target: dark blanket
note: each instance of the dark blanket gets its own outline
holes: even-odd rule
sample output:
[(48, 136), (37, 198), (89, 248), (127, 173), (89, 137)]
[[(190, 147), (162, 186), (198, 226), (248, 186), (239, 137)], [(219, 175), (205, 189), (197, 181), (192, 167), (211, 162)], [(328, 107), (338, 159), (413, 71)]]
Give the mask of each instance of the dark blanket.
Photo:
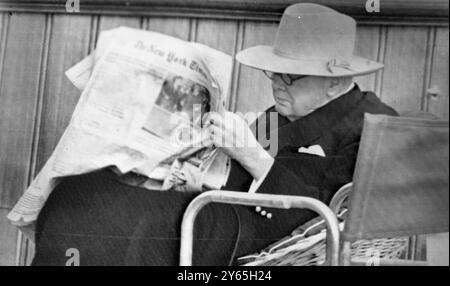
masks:
[[(188, 204), (199, 193), (186, 193), (173, 191), (161, 192), (132, 187), (120, 183), (113, 172), (106, 169), (85, 175), (66, 178), (52, 193), (40, 215), (37, 223), (36, 254), (32, 265), (64, 265), (69, 258), (65, 256), (67, 249), (74, 248), (79, 249), (81, 265), (175, 265), (179, 264), (180, 229), (182, 216)], [(301, 223), (313, 217), (312, 213), (301, 211), (282, 211), (287, 216), (297, 216), (296, 220), (281, 224), (275, 219), (269, 220), (255, 214), (253, 208), (220, 204), (210, 204), (202, 210), (196, 220), (193, 265), (227, 265), (230, 261), (234, 248), (238, 247), (237, 256), (248, 254), (263, 248), (291, 231)]]

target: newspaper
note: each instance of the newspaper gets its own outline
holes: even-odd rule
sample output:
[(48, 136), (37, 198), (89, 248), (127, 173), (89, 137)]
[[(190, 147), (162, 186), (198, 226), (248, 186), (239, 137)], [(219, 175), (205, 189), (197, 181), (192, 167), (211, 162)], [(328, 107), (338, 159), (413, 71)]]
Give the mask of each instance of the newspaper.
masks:
[(140, 182), (134, 184), (154, 190), (176, 189), (181, 191), (200, 190), (207, 188), (219, 188), (225, 183), (229, 160), (227, 156), (207, 144), (201, 126), (202, 117), (209, 112), (223, 113), (231, 74), (232, 58), (228, 55), (198, 43), (188, 42), (159, 33), (122, 27), (100, 33), (96, 51), (67, 71), (66, 76), (82, 92), (70, 122), (49, 159), (7, 217), (16, 225), (27, 225), (35, 221), (46, 200), (61, 178), (65, 176), (81, 174), (112, 166), (128, 183), (140, 177)]

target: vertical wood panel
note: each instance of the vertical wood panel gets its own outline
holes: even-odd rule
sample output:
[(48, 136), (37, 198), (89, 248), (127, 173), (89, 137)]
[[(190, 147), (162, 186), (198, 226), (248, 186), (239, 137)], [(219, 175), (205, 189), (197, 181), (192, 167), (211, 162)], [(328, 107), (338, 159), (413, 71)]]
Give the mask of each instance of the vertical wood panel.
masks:
[(7, 13), (0, 13), (0, 84), (1, 84), (3, 68), (4, 57), (5, 53), (6, 42), (7, 34), (6, 36), (8, 23), (9, 18)]
[(411, 110), (419, 110), (421, 106), (421, 101), (425, 74), (426, 58), (427, 36), (427, 28), (421, 27), (389, 27), (387, 36), (385, 60), (385, 67), (383, 75), (382, 92), (381, 96), (383, 101), (397, 109), (400, 112)]
[[(0, 13), (0, 42), (3, 38), (3, 34), (4, 20), (5, 20), (7, 16), (6, 17), (6, 13)], [(0, 52), (2, 51), (3, 47), (0, 47)]]
[[(92, 25), (91, 37), (91, 41), (95, 41), (92, 46), (95, 46), (100, 32), (106, 30), (116, 28), (121, 26), (125, 26), (133, 28), (142, 28), (142, 19), (138, 17), (132, 17), (110, 16), (101, 16), (97, 18), (98, 20), (98, 25)], [(92, 18), (94, 23), (96, 18)]]
[(33, 135), (33, 125), (36, 117), (35, 113), (39, 89), (40, 67), (42, 56), (45, 25), (45, 16), (36, 14), (23, 14), (19, 13), (11, 15), (9, 25), (0, 92), (1, 103), (0, 108), (0, 145), (2, 149), (0, 156), (0, 206), (11, 208), (27, 185)]
[[(47, 32), (49, 28), (48, 19), (45, 15), (31, 15), (19, 13), (9, 15), (7, 29), (3, 29), (5, 40), (3, 61), (1, 77), (0, 96), (2, 104), (0, 110), (0, 144), (3, 148), (0, 157), (0, 182), (1, 186), (0, 205), (5, 215), (25, 189), (32, 175), (32, 166), (34, 162), (35, 143), (39, 109), (41, 102), (44, 76), (42, 68), (47, 58)], [(2, 242), (8, 244), (10, 249), (2, 262), (13, 266), (16, 262), (16, 241), (22, 246), (22, 240), (18, 239), (16, 229), (10, 225), (6, 219), (1, 219), (1, 223), (4, 230)]]
[(193, 40), (200, 43), (204, 44), (221, 51), (231, 55), (234, 51), (235, 43), (235, 38), (237, 31), (237, 22), (233, 21), (206, 20), (205, 20), (199, 20), (196, 26), (196, 36)]
[[(36, 166), (38, 151), (38, 146), (40, 127), (44, 94), (46, 74), (46, 70), (48, 61), (49, 46), (53, 15), (47, 15), (45, 19), (45, 34), (41, 45), (43, 50), (41, 57), (39, 80), (38, 97), (35, 115), (35, 121), (33, 127), (33, 139), (31, 149), (31, 153), (27, 184), (28, 185), (34, 176)], [(17, 241), (18, 249), (16, 255), (16, 264), (21, 265), (29, 265), (34, 255), (34, 244), (27, 239), (24, 239), (24, 235), (19, 231)]]
[(141, 19), (138, 17), (129, 17), (109, 16), (101, 16), (100, 19), (99, 26), (99, 30), (101, 31), (116, 28), (121, 26), (125, 26), (135, 28), (140, 28), (141, 26)]
[(90, 29), (89, 49), (88, 52), (91, 53), (95, 50), (99, 32), (99, 28), (100, 16), (91, 16)]
[(431, 71), (431, 77), (429, 87), (435, 87), (441, 92), (437, 98), (428, 98), (428, 111), (448, 120), (449, 116), (449, 27), (437, 28), (436, 32), (435, 43), (433, 51), (433, 57)]
[(67, 126), (80, 94), (80, 91), (73, 86), (64, 74), (66, 70), (82, 59), (88, 54), (90, 34), (90, 28), (91, 18), (87, 16), (73, 16), (69, 17), (61, 15), (54, 15), (52, 32), (50, 37), (49, 52), (49, 57), (46, 74), (46, 78), (39, 140), (37, 162), (36, 167), (37, 171), (41, 168), (52, 152), (64, 130)]
[(17, 232), (15, 227), (13, 227), (7, 219), (6, 216), (10, 209), (0, 209), (0, 266), (9, 266), (14, 265), (15, 259), (16, 248)]
[(181, 18), (163, 18), (156, 17), (152, 18), (148, 18), (146, 25), (148, 28), (148, 30), (154, 31), (177, 37), (184, 40), (189, 40), (190, 32), (191, 21), (189, 19)]
[[(379, 41), (380, 39), (380, 26), (365, 26), (358, 26), (357, 29), (356, 41), (354, 54), (362, 57), (377, 61), (380, 45)], [(375, 85), (376, 73), (371, 74), (354, 78), (362, 90), (366, 90), (375, 91)]]
[[(254, 112), (264, 110), (274, 104), (270, 82), (261, 71), (242, 65), (240, 65), (240, 75), (238, 81), (237, 102), (236, 106), (238, 111), (243, 112), (254, 111)], [(243, 48), (265, 44), (271, 45), (273, 43), (277, 28), (278, 23), (246, 22), (244, 30), (244, 41)]]
[(233, 64), (231, 82), (229, 99), (226, 105), (229, 111), (236, 111), (237, 100), (239, 87), (239, 81), (241, 68), (235, 57), (238, 51), (243, 50), (244, 38), (245, 22), (240, 20), (237, 24), (237, 32), (235, 38), (235, 44), (233, 58)]
[[(377, 60), (378, 61), (382, 63), (385, 63), (386, 46), (387, 38), (387, 30), (388, 32), (387, 26), (381, 26), (380, 29), (379, 47), (378, 51)], [(378, 96), (381, 97), (383, 81), (384, 71), (386, 69), (380, 69), (382, 70), (378, 71), (376, 76), (375, 83), (375, 91)]]
[(198, 24), (200, 20), (198, 19), (190, 19), (189, 26), (190, 24), (190, 31), (188, 39), (190, 41), (196, 41), (198, 29)]
[[(237, 39), (238, 27), (238, 23), (234, 21), (227, 21), (205, 20), (199, 20), (196, 26), (196, 31), (195, 36), (192, 40), (199, 42), (221, 51), (228, 54), (232, 56), (233, 62), (232, 72), (236, 70), (234, 56), (235, 58)], [(228, 99), (227, 106), (229, 106), (230, 99), (230, 95), (232, 92), (232, 88), (229, 88), (229, 95)], [(231, 80), (230, 85), (233, 85), (233, 80)]]

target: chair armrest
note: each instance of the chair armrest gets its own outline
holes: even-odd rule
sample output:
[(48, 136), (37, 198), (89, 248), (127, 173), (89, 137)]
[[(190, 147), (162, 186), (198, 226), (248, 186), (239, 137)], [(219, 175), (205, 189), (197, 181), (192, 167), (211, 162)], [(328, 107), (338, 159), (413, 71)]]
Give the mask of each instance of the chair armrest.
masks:
[(351, 182), (350, 182), (341, 187), (334, 195), (330, 203), (329, 204), (329, 208), (337, 215), (345, 199), (347, 199), (350, 194), (352, 190), (353, 183)]
[(278, 195), (241, 192), (217, 190), (205, 192), (194, 198), (187, 208), (184, 214), (181, 227), (181, 238), (180, 261), (180, 266), (191, 266), (192, 260), (193, 230), (195, 219), (200, 210), (206, 205), (213, 202), (220, 203), (254, 206), (259, 206), (272, 208), (287, 209), (295, 208), (312, 210), (319, 214), (326, 221), (327, 231), (326, 265), (338, 266), (339, 240), (339, 230), (337, 218), (327, 205), (316, 199), (307, 197), (299, 196)]

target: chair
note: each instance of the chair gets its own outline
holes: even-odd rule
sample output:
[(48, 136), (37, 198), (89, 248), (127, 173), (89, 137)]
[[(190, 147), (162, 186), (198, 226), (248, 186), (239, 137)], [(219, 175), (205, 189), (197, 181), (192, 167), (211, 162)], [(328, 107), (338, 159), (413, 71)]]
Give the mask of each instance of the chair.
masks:
[[(350, 243), (363, 239), (376, 239), (403, 236), (448, 232), (449, 228), (449, 121), (432, 120), (420, 118), (398, 117), (366, 114), (362, 136), (356, 164), (351, 195), (349, 197), (347, 218), (342, 235), (340, 265), (351, 265)], [(379, 261), (380, 264), (403, 265), (418, 264), (410, 261), (393, 261)]]
[(195, 218), (199, 211), (206, 205), (213, 202), (231, 204), (235, 204), (253, 206), (258, 206), (285, 209), (295, 208), (308, 209), (316, 212), (325, 219), (327, 230), (327, 238), (326, 263), (333, 266), (338, 265), (339, 237), (339, 232), (337, 219), (333, 212), (323, 203), (316, 199), (306, 197), (281, 195), (261, 194), (254, 194), (239, 192), (215, 190), (205, 192), (195, 198), (188, 206), (184, 214), (182, 222), (181, 233), (180, 266), (190, 266), (192, 262), (193, 229)]
[[(194, 199), (188, 207), (183, 218), (180, 265), (190, 265), (192, 254), (192, 243), (193, 223), (198, 212), (204, 205), (210, 202), (234, 203), (244, 205), (256, 205), (286, 209), (293, 207), (311, 209), (319, 213), (319, 218), (307, 224), (307, 230), (315, 229), (316, 234), (306, 238), (297, 232), (273, 245), (269, 246), (273, 259), (261, 265), (288, 265), (303, 265), (320, 264), (324, 261), (324, 265), (425, 265), (422, 262), (398, 259), (406, 247), (408, 236), (433, 233), (448, 232), (448, 223), (449, 147), (448, 121), (366, 114), (362, 136), (352, 184), (348, 184), (340, 189), (333, 198), (329, 207), (314, 199), (298, 196), (285, 196), (222, 191), (212, 191), (206, 192)], [(313, 261), (308, 257), (313, 251), (315, 255)], [(324, 224), (327, 231), (320, 231)], [(336, 239), (341, 243), (336, 247)], [(370, 257), (367, 253), (374, 253)], [(344, 219), (345, 223), (338, 221)], [(341, 226), (342, 232), (338, 233)]]

